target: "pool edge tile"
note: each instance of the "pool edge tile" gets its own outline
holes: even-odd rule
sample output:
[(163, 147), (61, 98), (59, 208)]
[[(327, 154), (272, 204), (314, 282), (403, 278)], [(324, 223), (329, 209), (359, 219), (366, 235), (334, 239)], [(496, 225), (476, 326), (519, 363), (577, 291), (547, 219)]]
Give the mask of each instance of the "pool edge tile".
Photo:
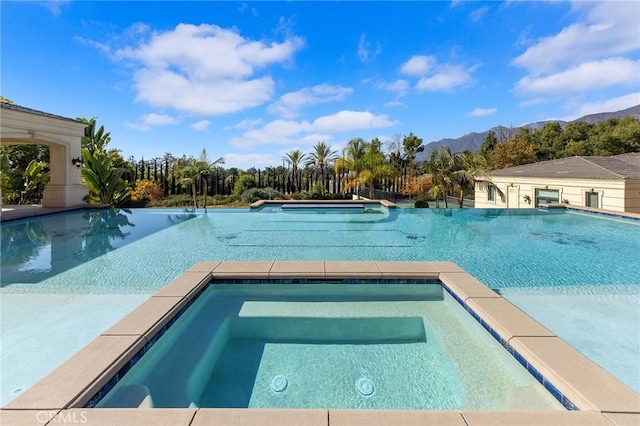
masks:
[(156, 292), (152, 297), (186, 297), (194, 291), (198, 291), (201, 287), (206, 285), (211, 280), (212, 276), (211, 271), (191, 271), (187, 270)]
[(69, 408), (80, 396), (94, 389), (98, 389), (105, 383), (144, 345), (144, 338), (137, 336), (106, 336), (100, 335), (95, 339), (54, 370), (7, 404), (2, 408), (9, 409), (32, 409), (49, 410)]
[(183, 303), (186, 303), (185, 298), (177, 296), (152, 296), (111, 327), (100, 335), (105, 336), (130, 335), (148, 336), (152, 335), (171, 319), (170, 314)]
[(481, 297), (472, 297), (466, 300), (466, 304), (485, 321), (487, 325), (496, 331), (501, 337), (507, 341), (515, 337), (522, 336), (551, 337), (556, 336), (551, 331), (522, 311), (506, 299), (502, 297), (491, 298)]
[(451, 411), (405, 410), (394, 410), (372, 409), (367, 410), (351, 409), (329, 409), (329, 426), (365, 425), (387, 426), (406, 425), (427, 425), (431, 424), (441, 426), (466, 426), (464, 419), (459, 411)]
[(526, 358), (529, 364), (538, 371), (581, 410), (587, 410), (592, 409), (598, 411), (636, 413), (640, 413), (640, 395), (632, 390), (605, 370), (575, 349), (559, 337), (522, 337), (513, 338), (510, 342), (512, 347)]
[(374, 261), (325, 261), (325, 276), (328, 278), (375, 278), (379, 279), (382, 278), (382, 274)]
[(205, 426), (214, 425), (237, 426), (255, 425), (266, 426), (300, 425), (317, 426), (329, 426), (329, 414), (327, 409), (270, 409), (248, 408), (239, 409), (229, 408), (200, 408), (196, 413), (190, 425), (191, 426)]
[(273, 265), (274, 261), (251, 261), (247, 262), (235, 261), (222, 261), (212, 272), (213, 279), (218, 278), (236, 278), (240, 279), (245, 278), (266, 278), (268, 275), (270, 270)]
[(196, 408), (182, 408), (178, 409), (170, 408), (153, 408), (149, 409), (133, 408), (95, 408), (91, 409), (81, 408), (71, 408), (73, 409), (62, 410), (51, 423), (51, 425), (66, 424), (85, 424), (95, 426), (134, 425), (175, 426), (188, 426), (190, 425), (197, 410)]
[(466, 272), (453, 262), (447, 261), (375, 261), (376, 266), (382, 274), (383, 278), (387, 278), (413, 276), (419, 277), (426, 276), (437, 278), (441, 272)]
[(603, 412), (603, 415), (606, 417), (616, 425), (621, 426), (635, 426), (640, 425), (640, 414), (636, 413), (617, 413)]
[(268, 277), (269, 279), (273, 278), (290, 277), (294, 276), (298, 278), (325, 278), (325, 268), (324, 261), (275, 261), (269, 271)]
[(21, 426), (45, 425), (51, 421), (61, 410), (22, 410), (6, 409), (2, 408), (0, 411), (0, 425)]
[(602, 413), (591, 411), (473, 411), (463, 410), (462, 415), (468, 426), (488, 426), (503, 425), (536, 426), (542, 425), (549, 426), (613, 426), (610, 422)]
[(459, 298), (464, 301), (473, 297), (477, 297), (500, 298), (501, 296), (470, 274), (466, 272), (441, 272), (439, 276), (440, 281), (454, 291)]
[(211, 273), (214, 269), (220, 265), (221, 261), (199, 261), (194, 264), (188, 269), (184, 272), (207, 272)]

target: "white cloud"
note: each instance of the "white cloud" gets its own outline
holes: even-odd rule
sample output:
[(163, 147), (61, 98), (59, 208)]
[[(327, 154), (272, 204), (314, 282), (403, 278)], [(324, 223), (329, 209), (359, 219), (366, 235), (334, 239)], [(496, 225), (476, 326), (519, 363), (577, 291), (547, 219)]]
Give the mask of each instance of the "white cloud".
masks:
[(359, 58), (362, 62), (367, 62), (376, 58), (381, 52), (381, 47), (379, 43), (375, 45), (377, 46), (372, 51), (371, 43), (366, 41), (366, 35), (364, 32), (359, 39), (358, 50), (357, 54)]
[(483, 7), (476, 9), (470, 13), (469, 17), (473, 22), (477, 22), (481, 20), (484, 15), (489, 11), (489, 7), (487, 6), (483, 6)]
[(640, 92), (636, 92), (630, 94), (602, 101), (589, 103), (580, 103), (579, 107), (569, 115), (561, 119), (565, 121), (571, 121), (586, 115), (605, 112), (614, 112), (629, 108), (640, 104)]
[(346, 96), (352, 93), (353, 89), (347, 87), (335, 86), (325, 84), (314, 86), (310, 88), (304, 88), (297, 91), (284, 94), (279, 100), (268, 107), (268, 111), (274, 114), (277, 114), (283, 118), (288, 119), (296, 118), (299, 114), (299, 109), (307, 105), (329, 102), (341, 101), (345, 100)]
[(615, 56), (634, 51), (640, 48), (640, 9), (636, 1), (609, 1), (596, 3), (585, 3), (580, 6), (591, 8), (582, 22), (577, 22), (565, 28), (557, 34), (542, 38), (534, 45), (528, 48), (524, 53), (513, 60), (514, 65), (524, 68), (534, 75), (556, 72), (566, 67), (611, 56)]
[(71, 0), (49, 0), (44, 2), (40, 2), (43, 6), (47, 7), (53, 15), (58, 16), (62, 15), (62, 7), (67, 5), (71, 3)]
[(475, 117), (480, 117), (495, 114), (497, 111), (497, 107), (492, 107), (494, 108), (475, 108), (470, 114), (470, 116)]
[(522, 94), (540, 96), (551, 96), (586, 92), (592, 90), (605, 88), (618, 85), (633, 85), (637, 87), (640, 82), (640, 62), (624, 58), (612, 58), (599, 61), (586, 62), (561, 72), (545, 76), (535, 76), (529, 75), (522, 78), (516, 85), (516, 91)]
[(454, 65), (445, 65), (438, 67), (437, 74), (423, 77), (416, 83), (415, 88), (420, 91), (448, 91), (453, 89), (456, 87), (464, 85), (471, 81), (471, 76), (462, 66)]
[(225, 125), (224, 130), (236, 129), (250, 129), (256, 126), (261, 124), (263, 122), (262, 119), (245, 119), (233, 126), (226, 126)]
[(113, 56), (117, 59), (132, 62), (139, 67), (134, 73), (134, 86), (137, 91), (137, 100), (146, 102), (157, 107), (169, 107), (188, 113), (202, 115), (215, 115), (236, 112), (259, 105), (269, 100), (273, 94), (274, 82), (269, 75), (255, 76), (259, 71), (276, 64), (284, 64), (291, 60), (294, 54), (303, 47), (303, 40), (294, 36), (287, 37), (283, 42), (254, 41), (242, 37), (239, 33), (213, 25), (201, 25), (179, 24), (174, 30), (152, 34), (148, 41), (118, 49)]
[(211, 123), (209, 120), (202, 120), (191, 124), (190, 127), (198, 131), (206, 131)]
[(436, 62), (436, 59), (432, 56), (419, 55), (415, 55), (406, 62), (401, 66), (401, 73), (412, 76), (422, 76), (429, 72)]
[(403, 103), (398, 101), (389, 101), (391, 102), (386, 102), (384, 105), (387, 107), (406, 107), (406, 104)]
[(460, 65), (448, 64), (439, 64), (434, 56), (418, 55), (414, 55), (406, 62), (402, 64), (400, 71), (402, 74), (419, 77), (420, 78), (414, 87), (419, 91), (448, 91), (460, 86), (467, 84), (471, 81), (471, 74), (481, 65), (476, 65), (467, 69)]
[(382, 89), (396, 93), (399, 98), (405, 96), (409, 87), (409, 82), (403, 79), (399, 79), (395, 81), (390, 83), (382, 82), (376, 83), (376, 88)]
[(271, 154), (267, 153), (252, 153), (246, 154), (228, 153), (223, 156), (225, 160), (225, 168), (236, 167), (245, 170), (254, 167), (259, 169), (263, 169), (266, 167), (271, 167), (282, 162), (282, 159)]
[(181, 123), (178, 119), (169, 115), (164, 114), (148, 113), (150, 114), (145, 114), (139, 117), (135, 123), (126, 122), (125, 125), (130, 128), (145, 132), (150, 131), (153, 127), (169, 125), (175, 125)]
[(399, 123), (396, 121), (390, 121), (387, 115), (375, 115), (367, 111), (354, 111), (344, 110), (335, 114), (324, 116), (314, 120), (312, 128), (316, 130), (335, 133), (354, 130), (389, 127)]
[(146, 114), (141, 117), (140, 120), (143, 123), (150, 126), (158, 126), (178, 124), (179, 120), (174, 117), (164, 114), (149, 113), (151, 114)]
[(231, 145), (238, 148), (247, 149), (259, 145), (273, 144), (284, 145), (293, 145), (298, 144), (311, 145), (321, 140), (330, 140), (332, 134), (350, 131), (389, 127), (398, 124), (398, 121), (391, 121), (387, 114), (375, 115), (367, 111), (352, 111), (344, 110), (337, 113), (320, 117), (312, 122), (307, 121), (277, 120), (268, 123), (260, 129), (253, 129), (246, 132), (241, 136), (231, 140)]

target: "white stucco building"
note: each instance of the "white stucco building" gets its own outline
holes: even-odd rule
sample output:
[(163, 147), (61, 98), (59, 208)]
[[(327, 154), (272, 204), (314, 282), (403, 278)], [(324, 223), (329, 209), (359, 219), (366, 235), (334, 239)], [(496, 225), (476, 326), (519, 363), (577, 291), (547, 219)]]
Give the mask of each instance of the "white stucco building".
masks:
[(83, 197), (89, 193), (88, 189), (81, 181), (81, 169), (77, 163), (82, 157), (81, 142), (86, 124), (80, 121), (43, 112), (8, 103), (0, 102), (0, 146), (24, 144), (36, 144), (49, 146), (50, 152), (50, 181), (43, 193), (42, 207), (70, 207), (84, 205)]
[[(640, 213), (640, 152), (607, 157), (575, 156), (498, 170), (491, 172), (492, 185), (487, 186), (476, 185), (475, 196), (475, 208), (528, 208), (537, 207), (544, 204), (563, 203), (620, 212)], [(504, 195), (503, 200), (496, 188), (500, 189)]]

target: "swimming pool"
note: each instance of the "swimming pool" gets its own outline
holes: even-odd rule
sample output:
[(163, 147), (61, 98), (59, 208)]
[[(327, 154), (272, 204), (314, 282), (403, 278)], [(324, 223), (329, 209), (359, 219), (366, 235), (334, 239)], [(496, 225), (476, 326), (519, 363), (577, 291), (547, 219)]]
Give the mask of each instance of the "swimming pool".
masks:
[[(577, 214), (531, 210), (471, 210), (399, 209), (367, 214), (341, 212), (293, 213), (281, 212), (265, 213), (234, 209), (189, 212), (167, 209), (70, 213), (2, 224), (1, 300), (2, 306), (2, 404), (55, 367), (152, 294), (199, 260), (452, 260), (503, 295), (636, 390), (640, 391), (640, 267), (640, 227), (637, 222), (612, 220)], [(79, 334), (77, 324), (84, 324)], [(34, 362), (24, 363), (26, 356)]]

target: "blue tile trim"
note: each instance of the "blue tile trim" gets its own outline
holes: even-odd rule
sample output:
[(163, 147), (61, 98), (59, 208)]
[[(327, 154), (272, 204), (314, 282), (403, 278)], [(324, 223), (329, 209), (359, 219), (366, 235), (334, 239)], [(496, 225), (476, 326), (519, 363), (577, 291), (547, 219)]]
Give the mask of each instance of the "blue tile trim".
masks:
[(441, 284), (440, 279), (381, 279), (359, 278), (340, 279), (324, 278), (320, 278), (316, 279), (312, 278), (292, 279), (288, 278), (258, 279), (232, 279), (222, 278), (216, 279), (215, 276), (211, 284), (246, 284), (259, 285), (282, 284), (373, 284), (384, 284), (388, 285), (401, 284), (421, 285), (430, 284)]
[(466, 310), (472, 315), (475, 320), (479, 323), (490, 333), (492, 337), (502, 345), (523, 367), (557, 400), (568, 410), (573, 411), (579, 411), (579, 408), (574, 404), (532, 365), (527, 360), (527, 359), (511, 346), (508, 341), (501, 337), (497, 331), (490, 326), (464, 301), (444, 283), (442, 283), (443, 289), (450, 295)]

